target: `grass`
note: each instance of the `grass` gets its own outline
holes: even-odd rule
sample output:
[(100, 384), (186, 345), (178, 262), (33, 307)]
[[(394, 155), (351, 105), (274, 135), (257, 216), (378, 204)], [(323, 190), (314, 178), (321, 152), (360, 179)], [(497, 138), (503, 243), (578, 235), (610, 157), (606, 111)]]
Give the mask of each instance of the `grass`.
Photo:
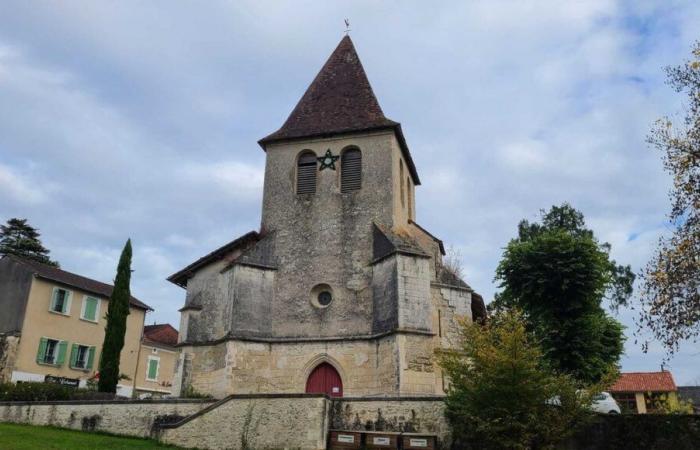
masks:
[(66, 449), (177, 449), (177, 447), (162, 444), (150, 439), (117, 436), (98, 433), (92, 433), (56, 428), (1, 423), (0, 428), (0, 449), (7, 450), (22, 450), (49, 449), (53, 450)]

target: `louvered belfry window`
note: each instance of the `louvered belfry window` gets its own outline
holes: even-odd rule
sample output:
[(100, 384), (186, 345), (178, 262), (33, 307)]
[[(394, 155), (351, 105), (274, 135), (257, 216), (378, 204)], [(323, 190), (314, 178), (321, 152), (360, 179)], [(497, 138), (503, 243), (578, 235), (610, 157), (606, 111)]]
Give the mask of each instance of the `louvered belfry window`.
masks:
[(296, 188), (297, 194), (314, 194), (316, 190), (317, 164), (317, 160), (316, 155), (312, 152), (305, 152), (299, 156), (297, 171), (297, 183)]
[(341, 164), (341, 192), (345, 193), (361, 189), (362, 173), (362, 157), (359, 149), (348, 149), (342, 153)]

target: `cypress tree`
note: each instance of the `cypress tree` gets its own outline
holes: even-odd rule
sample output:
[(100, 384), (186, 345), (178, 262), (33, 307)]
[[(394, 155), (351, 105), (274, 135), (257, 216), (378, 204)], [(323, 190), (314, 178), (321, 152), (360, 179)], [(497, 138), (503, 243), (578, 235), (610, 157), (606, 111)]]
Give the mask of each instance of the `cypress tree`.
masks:
[(98, 390), (102, 392), (115, 393), (120, 373), (119, 369), (120, 355), (123, 347), (126, 330), (126, 320), (129, 313), (131, 265), (132, 251), (130, 238), (128, 239), (121, 254), (117, 270), (113, 291), (108, 305), (107, 322), (100, 360)]
[(60, 265), (49, 258), (49, 250), (44, 247), (40, 239), (40, 234), (37, 229), (27, 223), (27, 219), (10, 218), (5, 225), (0, 225), (0, 255), (14, 255), (57, 267)]

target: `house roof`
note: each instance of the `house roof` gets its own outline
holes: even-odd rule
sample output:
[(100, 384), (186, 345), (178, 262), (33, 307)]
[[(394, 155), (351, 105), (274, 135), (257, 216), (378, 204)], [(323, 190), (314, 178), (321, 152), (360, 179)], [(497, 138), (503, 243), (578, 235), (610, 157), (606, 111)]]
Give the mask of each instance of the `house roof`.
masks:
[(244, 235), (227, 243), (206, 255), (200, 258), (174, 274), (168, 277), (167, 280), (181, 287), (186, 287), (187, 279), (196, 271), (200, 268), (213, 262), (219, 260), (238, 247), (260, 239), (261, 237), (259, 233), (255, 231), (250, 231)]
[(324, 137), (337, 134), (389, 129), (394, 131), (415, 184), (421, 184), (399, 123), (386, 118), (373, 91), (352, 41), (349, 36), (345, 36), (341, 41), (310, 85), (281, 128), (275, 132), (261, 139), (259, 143), (264, 150), (269, 143), (296, 139), (318, 137)]
[(146, 344), (150, 343), (161, 344), (169, 346), (175, 346), (178, 342), (178, 332), (172, 325), (165, 323), (167, 324), (156, 324), (144, 326), (143, 339)]
[[(108, 284), (104, 283), (51, 266), (31, 260), (18, 257), (14, 255), (5, 255), (4, 258), (8, 258), (26, 267), (30, 270), (38, 277), (82, 290), (86, 292), (108, 298), (112, 295), (113, 286)], [(146, 310), (153, 310), (152, 308), (131, 295), (130, 301), (130, 305), (134, 307)]]
[(635, 372), (621, 373), (619, 378), (609, 390), (611, 392), (663, 392), (676, 391), (677, 389), (671, 372), (665, 371), (659, 372)]

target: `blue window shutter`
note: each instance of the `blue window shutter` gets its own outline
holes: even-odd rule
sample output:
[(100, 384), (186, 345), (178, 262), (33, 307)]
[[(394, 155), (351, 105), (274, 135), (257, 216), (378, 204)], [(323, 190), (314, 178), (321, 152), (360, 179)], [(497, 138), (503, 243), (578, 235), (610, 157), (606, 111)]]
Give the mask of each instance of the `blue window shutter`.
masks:
[(95, 353), (95, 348), (96, 347), (92, 346), (88, 348), (88, 354), (87, 358), (86, 369), (91, 369), (93, 365)]
[(67, 341), (60, 341), (58, 345), (58, 351), (55, 363), (56, 365), (60, 366), (64, 363), (67, 349)]
[(78, 345), (76, 344), (72, 344), (71, 348), (70, 361), (70, 366), (71, 368), (75, 368), (77, 364), (78, 352)]
[(36, 361), (39, 363), (43, 363), (45, 355), (47, 344), (48, 339), (43, 337), (40, 340), (40, 341), (37, 353)]

